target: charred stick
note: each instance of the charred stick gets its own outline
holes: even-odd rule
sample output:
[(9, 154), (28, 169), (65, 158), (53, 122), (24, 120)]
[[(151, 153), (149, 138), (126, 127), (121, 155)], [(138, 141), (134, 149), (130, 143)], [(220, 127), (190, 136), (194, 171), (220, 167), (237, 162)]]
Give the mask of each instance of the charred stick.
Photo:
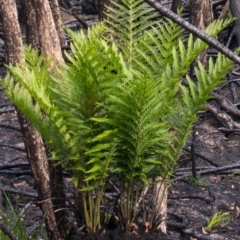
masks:
[[(213, 170), (213, 168), (205, 170), (199, 171), (198, 174), (202, 175), (206, 175), (212, 173), (216, 173), (227, 170), (240, 168), (240, 161), (236, 162), (236, 163), (223, 166), (214, 168)], [(172, 182), (178, 181), (190, 176), (192, 174), (185, 174), (185, 175), (171, 179), (171, 183)]]
[[(219, 165), (215, 163), (201, 154), (200, 153), (196, 153), (195, 151), (195, 156), (199, 157), (204, 160), (208, 162), (210, 164), (216, 167), (219, 167)], [(191, 153), (191, 150), (190, 150), (186, 148), (183, 149), (183, 150), (188, 152)]]
[(195, 127), (194, 125), (192, 136), (191, 150), (191, 154), (192, 168), (192, 175), (194, 179), (197, 179), (196, 161), (195, 155), (195, 151), (196, 135)]

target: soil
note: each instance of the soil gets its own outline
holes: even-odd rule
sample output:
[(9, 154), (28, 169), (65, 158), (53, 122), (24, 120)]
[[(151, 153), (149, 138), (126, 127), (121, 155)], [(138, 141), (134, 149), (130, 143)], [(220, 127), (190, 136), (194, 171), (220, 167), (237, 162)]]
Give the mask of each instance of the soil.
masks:
[[(196, 138), (194, 142), (195, 150), (195, 157), (198, 175), (197, 181), (192, 178), (192, 158), (190, 152), (193, 139), (189, 138), (176, 167), (169, 190), (168, 203), (168, 217), (167, 221), (168, 227), (166, 239), (173, 240), (192, 240), (196, 239), (217, 240), (236, 240), (240, 239), (240, 162), (239, 156), (240, 148), (240, 132), (236, 131), (228, 132), (222, 131), (223, 126), (209, 110), (199, 113), (199, 120), (196, 124), (195, 130)], [(19, 210), (24, 210), (20, 216), (29, 233), (37, 227), (40, 231), (44, 230), (42, 213), (37, 203), (37, 195), (24, 149), (24, 146), (15, 110), (0, 87), (0, 187), (10, 198), (14, 204), (16, 203)], [(141, 229), (136, 236), (133, 231), (130, 236), (126, 236), (118, 229), (110, 231), (107, 235), (90, 236), (83, 238), (77, 237), (73, 239), (164, 239), (163, 237), (153, 233), (141, 235)], [(221, 223), (211, 229), (210, 231), (206, 231), (207, 219), (211, 219), (215, 214), (222, 211), (229, 214), (229, 220)], [(230, 87), (228, 85), (220, 91), (220, 95), (225, 97), (232, 103), (232, 96)], [(0, 212), (6, 212), (6, 198), (0, 194)], [(240, 96), (240, 88), (238, 84), (235, 85), (237, 96)], [(217, 170), (221, 167), (229, 166), (235, 163), (235, 167), (225, 169)], [(240, 123), (240, 118), (235, 116), (231, 116), (236, 123)], [(224, 111), (213, 101), (210, 103), (217, 107), (218, 111)], [(0, 74), (4, 75), (6, 70), (1, 66)], [(41, 239), (45, 239), (44, 234), (41, 233)], [(20, 194), (24, 192), (24, 197)]]

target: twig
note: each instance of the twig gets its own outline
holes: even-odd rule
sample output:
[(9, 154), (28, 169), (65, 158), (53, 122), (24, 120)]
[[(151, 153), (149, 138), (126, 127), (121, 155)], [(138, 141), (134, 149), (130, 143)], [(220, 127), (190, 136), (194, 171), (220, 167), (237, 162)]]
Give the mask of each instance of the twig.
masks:
[(179, 196), (169, 196), (168, 199), (174, 199), (172, 200), (179, 199), (196, 199), (201, 200), (207, 203), (207, 204), (211, 204), (209, 203), (214, 202), (214, 199), (209, 199), (205, 197), (196, 195), (181, 195)]
[[(227, 170), (238, 168), (240, 168), (240, 161), (236, 162), (236, 163), (223, 166), (209, 169), (205, 170), (202, 170), (197, 173), (200, 175), (204, 175), (212, 173), (215, 173)], [(186, 174), (182, 176), (181, 176), (171, 179), (171, 182), (175, 182), (183, 179), (189, 176), (191, 176), (191, 174)]]
[(229, 129), (240, 128), (240, 124), (234, 121), (226, 112), (216, 108), (216, 107), (213, 106), (209, 104), (208, 107), (209, 110), (217, 120), (221, 123), (223, 127)]
[(194, 179), (197, 179), (197, 173), (196, 166), (195, 151), (196, 135), (195, 127), (194, 125), (192, 136), (191, 151), (192, 168), (192, 174)]
[(14, 163), (0, 164), (0, 170), (15, 168), (24, 167), (28, 167), (30, 166), (28, 162), (23, 162), (25, 163)]
[(235, 107), (233, 105), (230, 101), (223, 97), (217, 94), (212, 92), (211, 94), (214, 96), (213, 100), (215, 100), (219, 103), (220, 107), (224, 109), (228, 112), (232, 114), (237, 117), (240, 117), (240, 110), (239, 110)]
[(28, 175), (32, 175), (32, 171), (30, 170), (19, 170), (15, 171), (7, 170), (0, 170), (0, 174), (17, 175), (16, 176)]
[(9, 143), (9, 145), (5, 144), (0, 144), (0, 147), (4, 147), (11, 148), (15, 149), (19, 151), (26, 152), (25, 148), (23, 147), (19, 147), (14, 145), (10, 145)]
[(0, 184), (0, 188), (2, 191), (11, 193), (20, 195), (25, 196), (31, 197), (34, 198), (38, 198), (38, 194), (34, 191), (34, 193), (32, 189), (31, 192), (28, 192), (13, 188), (2, 186), (4, 185)]
[(0, 114), (5, 113), (14, 112), (15, 110), (15, 108), (13, 107), (8, 107), (10, 108), (2, 109), (0, 110)]
[(222, 86), (218, 88), (216, 92), (218, 95), (220, 91), (226, 86), (230, 83), (234, 82), (235, 83), (239, 86), (240, 85), (236, 82), (240, 81), (240, 79), (238, 78), (230, 80), (229, 80), (225, 83), (221, 85)]
[(85, 21), (80, 18), (72, 11), (67, 10), (59, 6), (55, 5), (54, 4), (50, 2), (50, 4), (54, 6), (54, 7), (58, 7), (63, 11), (67, 13), (72, 15), (73, 16), (82, 24), (84, 29), (88, 29), (88, 25)]
[[(229, 86), (231, 91), (232, 99), (233, 97), (233, 102), (235, 105), (238, 101), (238, 94), (236, 89), (236, 85), (235, 82), (230, 82)], [(233, 77), (233, 76), (230, 75), (232, 74), (228, 74), (227, 77), (227, 81), (231, 81)]]
[(19, 131), (21, 130), (20, 127), (10, 124), (0, 124), (0, 127), (5, 128), (11, 129)]
[(170, 10), (162, 5), (161, 3), (156, 0), (145, 0), (148, 4), (157, 10), (163, 15), (169, 18), (176, 23), (180, 25), (209, 45), (214, 48), (220, 51), (220, 52), (228, 57), (235, 62), (235, 63), (240, 64), (240, 57), (239, 57), (230, 50), (224, 46), (215, 39), (211, 37), (198, 28), (186, 21)]
[[(204, 156), (200, 154), (195, 152), (195, 154), (196, 156), (201, 158), (206, 161), (212, 165), (216, 167), (218, 167), (220, 166)], [(183, 148), (183, 150), (188, 152), (191, 153), (191, 150), (187, 149), (188, 148)]]

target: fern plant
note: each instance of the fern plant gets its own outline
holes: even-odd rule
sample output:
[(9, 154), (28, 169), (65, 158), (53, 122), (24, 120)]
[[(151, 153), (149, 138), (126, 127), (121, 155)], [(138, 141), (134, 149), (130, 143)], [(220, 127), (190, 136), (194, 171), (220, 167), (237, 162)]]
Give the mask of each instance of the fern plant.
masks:
[[(170, 177), (182, 149), (191, 133), (192, 128), (197, 119), (197, 112), (203, 108), (205, 101), (210, 98), (210, 92), (221, 82), (228, 71), (232, 66), (232, 62), (220, 54), (216, 60), (210, 59), (207, 70), (199, 63), (195, 70), (197, 82), (193, 81), (188, 75), (190, 65), (198, 55), (207, 45), (199, 40), (194, 41), (192, 36), (185, 37), (181, 35), (182, 29), (176, 24), (166, 19), (156, 19), (158, 15), (141, 0), (123, 0), (119, 3), (113, 2), (107, 23), (92, 27), (87, 34), (68, 31), (73, 41), (71, 48), (71, 53), (66, 53), (69, 63), (63, 64), (55, 69), (49, 70), (49, 63), (44, 56), (29, 48), (25, 49), (25, 59), (16, 66), (8, 66), (9, 74), (3, 81), (4, 87), (10, 98), (24, 113), (39, 131), (52, 150), (52, 159), (61, 164), (70, 172), (81, 197), (85, 223), (87, 232), (96, 232), (102, 228), (113, 214), (118, 214), (122, 227), (126, 230), (134, 223), (141, 212), (146, 210), (145, 201), (140, 202), (144, 196), (141, 190), (146, 186), (157, 183), (160, 178), (164, 185)], [(116, 207), (106, 214), (107, 204), (104, 196), (107, 183), (114, 176), (118, 176), (120, 189), (120, 195), (116, 205), (120, 208), (115, 213)], [(233, 20), (224, 21), (218, 21), (211, 24), (207, 30), (213, 37)], [(182, 77), (187, 79), (189, 87), (182, 86)]]

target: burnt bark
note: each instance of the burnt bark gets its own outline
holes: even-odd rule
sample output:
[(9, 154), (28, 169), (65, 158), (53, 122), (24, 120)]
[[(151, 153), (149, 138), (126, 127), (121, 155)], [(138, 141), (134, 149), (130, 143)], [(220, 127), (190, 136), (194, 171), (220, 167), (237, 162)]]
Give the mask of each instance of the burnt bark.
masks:
[[(49, 175), (49, 168), (53, 169), (52, 164), (50, 167), (49, 165), (45, 147), (42, 139), (40, 135), (37, 131), (21, 112), (17, 109), (18, 116), (28, 157), (28, 158), (37, 188), (40, 203), (44, 214), (46, 227), (49, 239), (57, 240), (61, 238), (59, 233), (54, 211), (54, 207), (52, 201), (52, 196), (50, 184), (50, 178), (52, 175), (51, 183), (57, 182), (61, 184), (60, 177), (62, 180), (62, 175), (56, 176), (59, 169)], [(20, 28), (18, 23), (16, 5), (14, 0), (0, 0), (0, 12), (6, 44), (6, 58), (9, 63), (16, 64), (21, 58), (23, 47), (21, 36)], [(39, 42), (44, 50), (46, 55), (51, 57), (55, 56), (56, 61), (62, 60), (61, 50), (59, 42), (58, 36), (52, 36), (54, 31), (50, 27), (51, 31), (48, 36), (51, 35), (51, 40), (58, 38), (58, 46), (56, 41), (51, 41), (50, 44), (55, 45), (48, 49), (45, 45), (47, 45), (40, 33)], [(36, 37), (37, 31), (31, 31), (32, 37), (28, 39), (29, 43), (33, 40), (33, 45), (37, 47)], [(45, 16), (38, 17), (40, 16), (31, 13), (30, 16), (37, 17), (38, 20), (49, 19)], [(28, 3), (35, 7), (35, 6), (32, 1), (25, 1)], [(58, 197), (61, 193), (61, 201), (63, 197), (62, 193), (62, 188)], [(41, 6), (42, 1), (39, 1), (39, 8)], [(44, 26), (49, 26), (46, 21)], [(46, 5), (42, 6), (46, 11)], [(37, 24), (39, 31), (42, 30)], [(46, 40), (50, 41), (50, 37)], [(61, 51), (54, 52), (59, 49)], [(31, 25), (31, 20), (28, 24)], [(51, 14), (51, 10), (50, 12), (47, 14)], [(34, 25), (35, 21), (32, 22)], [(36, 22), (39, 24), (40, 21)], [(36, 4), (36, 0), (34, 4)]]
[(24, 0), (24, 4), (25, 12), (27, 13), (25, 17), (26, 39), (26, 44), (31, 45), (34, 49), (38, 49), (39, 48), (39, 44), (38, 31), (36, 20), (36, 12), (33, 3), (34, 0)]
[(69, 225), (67, 219), (67, 213), (65, 201), (64, 183), (63, 180), (63, 172), (62, 165), (55, 165), (54, 161), (49, 161), (50, 184), (51, 194), (52, 198), (53, 208), (55, 215), (58, 230), (62, 238), (65, 238), (69, 229)]
[(60, 42), (59, 38), (55, 25), (52, 12), (50, 6), (49, 2), (46, 0), (34, 0), (33, 5), (35, 9), (37, 14), (36, 17), (37, 22), (37, 26), (39, 33), (39, 43), (41, 51), (44, 52), (47, 57), (53, 59), (55, 63), (64, 61), (63, 60), (63, 56), (62, 55)]
[(213, 20), (212, 2), (209, 0), (191, 0), (189, 1), (190, 9), (190, 23), (202, 30), (204, 30)]
[(102, 21), (107, 17), (106, 13), (108, 12), (107, 6), (111, 5), (110, 4), (110, 0), (98, 0), (98, 6), (99, 20)]
[[(197, 0), (199, 1), (194, 0), (190, 0), (189, 2), (190, 8), (190, 23), (202, 30), (205, 30), (208, 25), (212, 22), (214, 18), (213, 15), (212, 4), (211, 0)], [(207, 62), (207, 49), (205, 49), (202, 53), (201, 52), (195, 62), (200, 61), (206, 68)], [(191, 65), (194, 66), (194, 65), (195, 64)]]
[(233, 33), (236, 40), (237, 46), (238, 48), (240, 45), (240, 1), (238, 0), (229, 0), (230, 4), (230, 8), (232, 12), (233, 16), (237, 18), (234, 23), (234, 26)]
[(177, 14), (179, 9), (182, 7), (182, 1), (180, 0), (173, 0), (172, 3), (172, 5), (171, 10), (175, 13)]
[[(56, 64), (60, 61), (62, 61), (62, 55), (60, 43), (64, 45), (65, 38), (62, 26), (61, 25), (61, 20), (59, 7), (57, 1), (51, 0), (52, 4), (53, 16), (49, 5), (45, 2), (46, 5), (41, 5), (44, 1), (39, 1), (37, 6), (37, 1), (28, 0), (24, 0), (29, 4), (25, 6), (28, 6), (33, 13), (26, 17), (29, 21), (29, 29), (34, 28), (39, 30), (37, 31), (28, 31), (26, 36), (29, 43), (36, 49), (38, 49), (46, 55), (46, 56), (54, 58), (54, 63)], [(65, 199), (64, 186), (62, 172), (62, 166), (60, 165), (55, 166), (55, 162), (49, 161), (47, 165), (45, 166), (45, 170), (48, 175), (49, 181), (48, 186), (51, 196), (53, 208), (52, 211), (54, 210), (58, 230), (62, 238), (64, 238), (67, 232), (68, 226), (66, 219), (66, 212)], [(45, 161), (47, 162), (48, 156), (50, 156), (50, 149), (44, 147), (43, 140), (38, 147), (42, 148), (45, 152)], [(49, 11), (48, 17), (44, 16), (38, 16), (45, 10), (41, 8), (46, 8), (47, 5)], [(45, 29), (41, 28), (39, 24), (43, 24), (48, 27)], [(38, 44), (35, 44), (35, 39), (38, 39)], [(52, 39), (56, 39), (52, 43), (49, 37)], [(55, 17), (55, 22), (54, 22), (52, 17)], [(50, 42), (46, 41), (48, 38)], [(56, 29), (54, 28), (56, 23)], [(43, 184), (40, 181), (39, 184)]]
[(37, 188), (38, 196), (42, 210), (44, 214), (46, 227), (49, 239), (57, 240), (61, 239), (57, 226), (56, 218), (55, 217), (51, 191), (50, 184), (49, 169), (47, 156), (43, 141), (39, 133), (38, 132), (19, 110), (18, 111), (19, 121), (21, 128), (26, 149), (29, 161), (34, 178), (35, 184)]
[[(41, 201), (43, 211), (45, 214), (45, 221), (49, 238), (56, 240), (61, 238), (58, 232), (52, 205), (51, 198), (51, 194), (49, 185), (48, 164), (46, 156), (46, 152), (41, 138), (39, 134), (36, 130), (32, 125), (21, 112), (17, 109), (18, 116), (28, 157), (32, 170), (37, 187), (39, 196), (39, 200)], [(5, 36), (6, 48), (6, 58), (9, 63), (15, 64), (20, 61), (23, 48), (20, 29), (18, 22), (16, 5), (14, 0), (0, 0), (0, 12), (2, 17), (2, 21), (3, 31)]]
[(160, 177), (158, 177), (154, 180), (158, 182), (158, 183), (153, 186), (153, 189), (151, 195), (152, 199), (151, 199), (155, 207), (156, 211), (159, 215), (161, 220), (159, 225), (157, 228), (159, 231), (160, 229), (162, 233), (165, 234), (167, 233), (167, 225), (166, 221), (167, 217), (167, 208), (168, 192), (168, 188), (167, 184), (165, 184), (164, 179)]
[(49, 0), (49, 1), (53, 16), (56, 28), (59, 38), (61, 46), (62, 47), (64, 47), (66, 45), (66, 41), (65, 34), (63, 29), (61, 16), (60, 11), (58, 0)]
[(5, 48), (6, 62), (14, 64), (20, 60), (22, 52), (23, 46), (21, 36), (20, 28), (18, 22), (18, 18), (15, 0), (0, 0), (0, 13), (2, 25), (2, 28), (5, 40)]

